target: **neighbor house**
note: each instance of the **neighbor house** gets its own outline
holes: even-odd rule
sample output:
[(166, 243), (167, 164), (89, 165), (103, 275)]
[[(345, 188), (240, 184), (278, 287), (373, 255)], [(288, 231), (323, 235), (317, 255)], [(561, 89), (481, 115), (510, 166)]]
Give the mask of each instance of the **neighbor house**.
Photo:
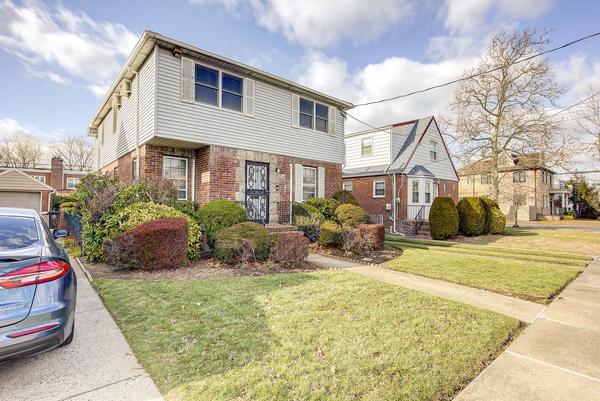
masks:
[(166, 177), (174, 182), (179, 199), (196, 201), (201, 204), (215, 199), (230, 199), (245, 206), (250, 220), (265, 223), (290, 223), (292, 204), (316, 196), (330, 196), (341, 187), (341, 173), (343, 158), (344, 124), (343, 110), (350, 108), (352, 104), (244, 64), (150, 31), (145, 31), (91, 120), (88, 133), (95, 138), (95, 161), (98, 172), (113, 174), (125, 182), (147, 177)]
[(424, 118), (403, 122), (375, 129), (347, 134), (345, 138), (345, 163), (343, 171), (343, 189), (351, 191), (373, 220), (382, 222), (393, 232), (397, 231), (413, 235), (419, 226), (426, 228), (432, 202), (438, 196), (446, 196), (458, 201), (458, 177), (449, 153), (434, 116)]
[[(542, 155), (538, 153), (519, 155), (509, 151), (504, 151), (499, 154), (498, 161), (498, 176), (499, 182), (498, 205), (509, 220), (515, 220), (515, 211), (519, 220), (555, 219), (560, 217), (569, 204), (568, 195), (570, 191), (564, 183), (555, 179), (555, 172), (544, 165)], [(459, 188), (459, 196), (493, 196), (493, 190), (490, 159), (482, 159), (470, 165), (463, 167), (458, 171), (461, 178)]]
[(82, 176), (89, 173), (88, 171), (65, 169), (62, 158), (53, 157), (49, 166), (25, 167), (4, 166), (0, 165), (0, 207), (11, 207), (30, 208), (42, 212), (47, 212), (51, 207), (50, 197), (53, 192), (59, 195), (66, 195), (72, 192)]

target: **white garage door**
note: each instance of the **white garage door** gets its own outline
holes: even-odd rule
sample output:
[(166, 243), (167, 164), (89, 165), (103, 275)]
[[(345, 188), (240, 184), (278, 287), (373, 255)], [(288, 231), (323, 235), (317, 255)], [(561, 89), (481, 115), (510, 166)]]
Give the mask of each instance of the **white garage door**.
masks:
[(34, 209), (38, 211), (40, 210), (40, 206), (41, 192), (6, 192), (0, 191), (0, 207), (4, 207), (25, 208)]

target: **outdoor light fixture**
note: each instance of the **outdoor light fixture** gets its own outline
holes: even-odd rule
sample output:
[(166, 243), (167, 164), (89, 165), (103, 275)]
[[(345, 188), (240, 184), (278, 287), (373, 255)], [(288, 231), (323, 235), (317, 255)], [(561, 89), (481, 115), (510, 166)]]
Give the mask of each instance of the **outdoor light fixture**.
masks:
[(182, 52), (182, 51), (181, 47), (174, 47), (172, 51), (173, 56), (178, 57), (180, 57)]

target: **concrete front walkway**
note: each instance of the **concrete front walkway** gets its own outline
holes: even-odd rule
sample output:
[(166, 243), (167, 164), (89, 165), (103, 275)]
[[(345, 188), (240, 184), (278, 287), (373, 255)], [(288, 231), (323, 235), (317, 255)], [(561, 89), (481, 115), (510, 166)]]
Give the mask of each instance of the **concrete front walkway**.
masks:
[(532, 322), (546, 309), (543, 305), (461, 285), (411, 274), (389, 270), (375, 266), (371, 266), (339, 260), (316, 254), (312, 254), (306, 259), (310, 262), (325, 267), (342, 269), (388, 283), (393, 284), (471, 305), (513, 317), (528, 323)]
[(84, 400), (105, 401), (163, 400), (155, 384), (137, 361), (119, 329), (105, 308), (84, 274), (78, 267), (77, 262), (73, 260), (72, 264), (76, 269), (78, 288), (75, 337), (70, 345), (31, 358), (0, 366), (0, 400)]
[(600, 261), (595, 259), (576, 280), (567, 287), (537, 320), (524, 331), (501, 355), (454, 399), (461, 401), (482, 400), (486, 401), (523, 400), (539, 401), (600, 400)]

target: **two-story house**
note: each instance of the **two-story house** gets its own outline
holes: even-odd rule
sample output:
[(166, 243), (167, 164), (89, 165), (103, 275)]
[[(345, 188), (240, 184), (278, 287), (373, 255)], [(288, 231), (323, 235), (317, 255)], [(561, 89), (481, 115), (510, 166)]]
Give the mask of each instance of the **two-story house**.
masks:
[(214, 199), (230, 199), (245, 205), (250, 220), (265, 223), (290, 223), (292, 204), (316, 196), (330, 196), (341, 187), (341, 174), (343, 158), (344, 124), (343, 110), (353, 107), (351, 103), (327, 95), (269, 73), (150, 31), (145, 31), (91, 120), (88, 131), (95, 139), (95, 158), (97, 171), (116, 175), (126, 182), (141, 177), (166, 177), (174, 182), (180, 200), (193, 200), (201, 204)]
[(345, 163), (343, 171), (343, 188), (352, 192), (361, 205), (373, 219), (381, 221), (393, 231), (397, 231), (412, 235), (418, 222), (428, 221), (430, 206), (437, 195), (450, 197), (458, 201), (458, 177), (444, 140), (434, 117), (430, 117), (403, 122), (375, 129), (347, 134), (345, 138)]
[[(555, 172), (544, 165), (542, 154), (534, 153), (521, 155), (508, 151), (504, 151), (499, 154), (498, 161), (498, 176), (499, 182), (498, 205), (509, 220), (515, 220), (515, 210), (518, 214), (518, 220), (536, 220), (541, 218), (558, 219), (568, 204), (569, 188), (555, 181)], [(459, 187), (459, 196), (492, 196), (493, 189), (492, 180), (490, 176), (491, 159), (482, 159), (470, 165), (462, 167), (458, 172), (461, 179)]]

